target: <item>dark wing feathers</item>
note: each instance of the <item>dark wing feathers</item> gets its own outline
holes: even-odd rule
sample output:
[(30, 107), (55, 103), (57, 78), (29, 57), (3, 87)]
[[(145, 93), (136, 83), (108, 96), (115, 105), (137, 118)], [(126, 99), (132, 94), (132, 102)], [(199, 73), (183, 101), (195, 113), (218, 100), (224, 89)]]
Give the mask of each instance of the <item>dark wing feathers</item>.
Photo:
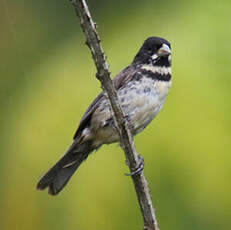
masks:
[[(79, 126), (76, 132), (75, 131), (74, 139), (76, 139), (81, 133), (83, 129), (89, 125), (91, 118), (92, 115), (98, 106), (101, 102), (104, 96), (104, 94), (102, 91), (95, 99), (88, 108), (84, 114), (80, 121)], [(113, 79), (113, 83), (116, 90), (120, 89), (124, 84), (132, 78), (135, 72), (135, 67), (131, 65), (124, 69)]]
[(132, 65), (129, 66), (124, 69), (113, 79), (113, 83), (116, 90), (120, 89), (124, 84), (125, 86), (125, 83), (131, 80), (133, 76), (136, 71), (135, 67)]
[(85, 127), (89, 124), (91, 117), (93, 113), (96, 109), (101, 100), (102, 100), (103, 96), (103, 92), (101, 92), (95, 99), (88, 108), (81, 119), (77, 130), (76, 131), (74, 136), (73, 139), (76, 139)]

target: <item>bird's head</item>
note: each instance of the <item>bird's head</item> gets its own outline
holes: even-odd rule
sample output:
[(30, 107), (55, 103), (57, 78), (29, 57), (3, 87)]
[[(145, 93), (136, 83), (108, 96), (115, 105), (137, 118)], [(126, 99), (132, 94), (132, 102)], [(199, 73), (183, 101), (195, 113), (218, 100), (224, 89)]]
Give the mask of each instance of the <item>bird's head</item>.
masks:
[(166, 40), (162, 38), (158, 37), (149, 37), (149, 38), (145, 40), (142, 46), (137, 54), (134, 59), (133, 63), (136, 64), (145, 64), (157, 66), (161, 66), (170, 67), (171, 65), (171, 48), (170, 43)]

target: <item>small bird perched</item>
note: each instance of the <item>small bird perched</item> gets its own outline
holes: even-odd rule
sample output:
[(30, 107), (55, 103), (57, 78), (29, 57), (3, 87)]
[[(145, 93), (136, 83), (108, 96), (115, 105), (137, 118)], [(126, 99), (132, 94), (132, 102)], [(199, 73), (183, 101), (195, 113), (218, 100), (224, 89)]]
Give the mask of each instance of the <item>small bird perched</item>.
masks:
[[(171, 56), (170, 43), (165, 39), (158, 37), (150, 37), (145, 41), (131, 64), (120, 72), (113, 80), (113, 83), (118, 95), (119, 101), (125, 115), (128, 120), (132, 135), (135, 135), (143, 130), (153, 119), (158, 113), (162, 107), (171, 86)], [(63, 156), (40, 180), (37, 185), (37, 189), (42, 190), (49, 187), (49, 194), (56, 195), (60, 192), (80, 165), (88, 156), (92, 151), (97, 149), (104, 144), (108, 144), (119, 141), (119, 136), (116, 130), (112, 115), (110, 109), (109, 104), (104, 91), (102, 91), (87, 109), (82, 118), (71, 145)]]

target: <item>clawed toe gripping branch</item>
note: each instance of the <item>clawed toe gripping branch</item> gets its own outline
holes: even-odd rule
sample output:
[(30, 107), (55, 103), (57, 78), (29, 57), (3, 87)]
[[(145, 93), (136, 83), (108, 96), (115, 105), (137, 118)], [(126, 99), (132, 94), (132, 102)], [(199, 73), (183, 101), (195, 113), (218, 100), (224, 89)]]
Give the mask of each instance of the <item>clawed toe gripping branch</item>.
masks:
[(86, 43), (91, 51), (92, 57), (94, 61), (96, 66), (97, 72), (96, 76), (100, 81), (103, 89), (106, 93), (114, 115), (113, 116), (118, 132), (120, 136), (120, 144), (125, 153), (128, 164), (135, 188), (143, 218), (144, 225), (143, 230), (159, 230), (148, 186), (143, 171), (143, 166), (144, 164), (142, 158), (140, 158), (135, 149), (134, 144), (133, 138), (129, 129), (128, 122), (124, 115), (119, 103), (117, 95), (111, 79), (110, 74), (106, 60), (100, 41), (99, 36), (96, 29), (96, 25), (93, 21), (86, 2), (85, 0), (73, 0), (71, 1), (80, 20), (80, 24), (85, 35), (86, 39)]
[[(136, 168), (130, 173), (125, 173), (126, 176), (133, 176), (138, 174), (142, 172), (144, 168), (144, 158), (140, 155), (138, 155), (139, 161), (139, 165), (136, 167), (138, 168)], [(126, 162), (127, 166), (128, 165), (130, 164)]]

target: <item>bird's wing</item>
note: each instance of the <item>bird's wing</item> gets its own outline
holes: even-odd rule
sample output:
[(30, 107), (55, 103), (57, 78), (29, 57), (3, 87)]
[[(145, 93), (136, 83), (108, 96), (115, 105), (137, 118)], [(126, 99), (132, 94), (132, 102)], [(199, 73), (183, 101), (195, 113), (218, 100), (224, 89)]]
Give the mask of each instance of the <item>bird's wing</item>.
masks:
[(134, 66), (132, 65), (129, 66), (124, 69), (118, 74), (117, 75), (113, 80), (113, 83), (116, 90), (120, 89), (121, 87), (125, 85), (125, 83), (131, 80), (136, 72), (135, 70), (136, 70)]
[(74, 139), (76, 139), (82, 131), (89, 123), (91, 119), (91, 117), (93, 113), (96, 109), (100, 103), (104, 96), (103, 92), (101, 92), (90, 105), (82, 117), (79, 124), (78, 129), (77, 129), (73, 138)]
[[(81, 133), (83, 129), (87, 127), (90, 123), (91, 117), (94, 112), (98, 106), (104, 98), (104, 92), (101, 92), (95, 99), (88, 108), (81, 119), (77, 131), (76, 131), (73, 139), (76, 139)], [(113, 79), (113, 83), (116, 90), (120, 89), (124, 84), (132, 78), (135, 72), (135, 68), (133, 66), (129, 66), (124, 69)]]

